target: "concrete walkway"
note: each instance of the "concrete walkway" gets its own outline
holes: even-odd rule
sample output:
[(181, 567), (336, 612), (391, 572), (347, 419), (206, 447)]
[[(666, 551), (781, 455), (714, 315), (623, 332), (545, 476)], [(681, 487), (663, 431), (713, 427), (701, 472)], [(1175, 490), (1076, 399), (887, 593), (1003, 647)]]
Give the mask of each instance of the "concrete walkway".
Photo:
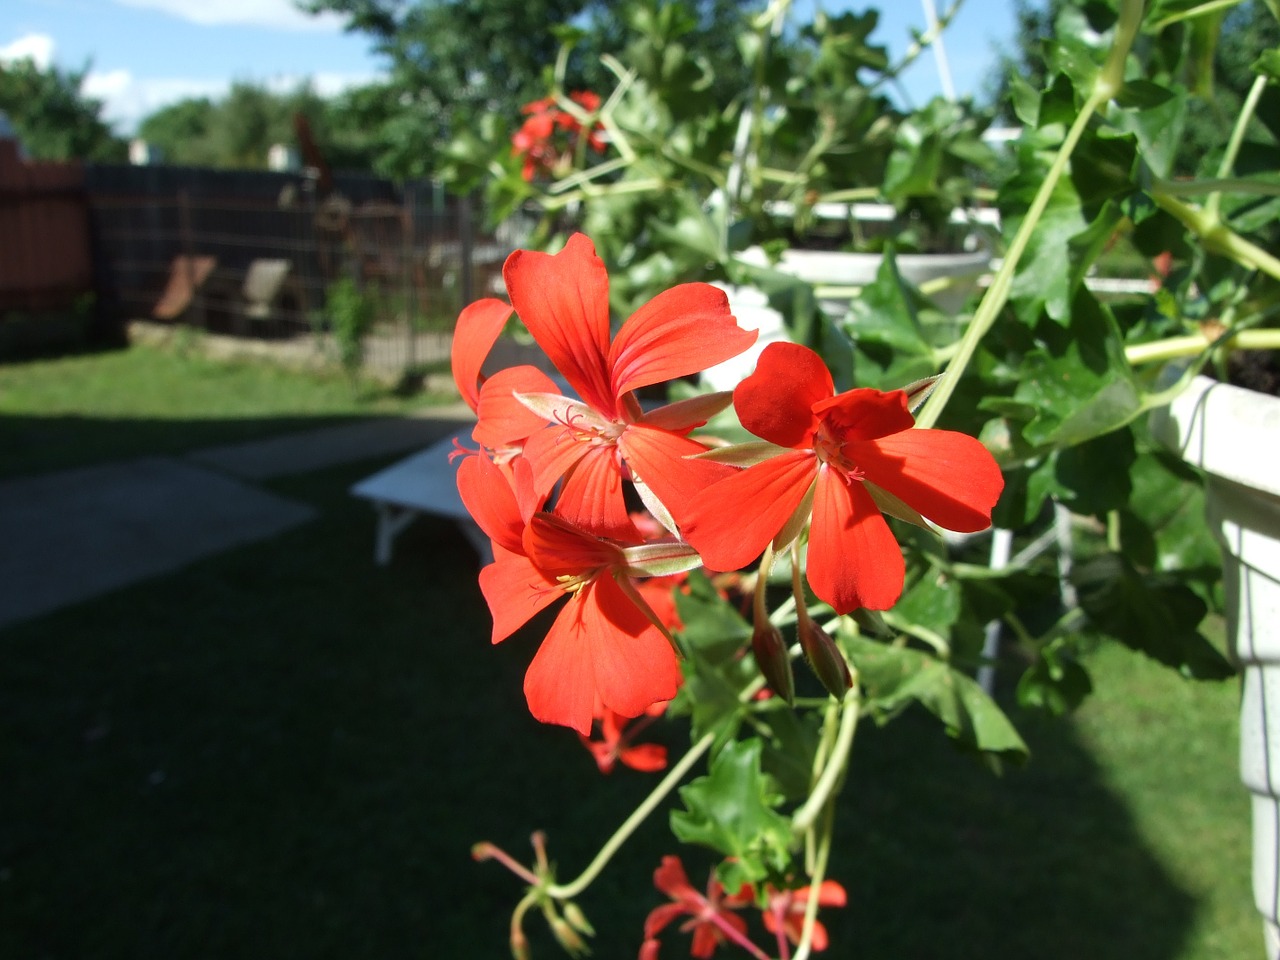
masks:
[(468, 408), (461, 404), (424, 410), (421, 414), (306, 431), (255, 442), (198, 450), (184, 457), (151, 457), (0, 481), (0, 628), (181, 567), (209, 555), (272, 536), (315, 518), (314, 508), (254, 487), (254, 482), (415, 450), (451, 433), (473, 416)]

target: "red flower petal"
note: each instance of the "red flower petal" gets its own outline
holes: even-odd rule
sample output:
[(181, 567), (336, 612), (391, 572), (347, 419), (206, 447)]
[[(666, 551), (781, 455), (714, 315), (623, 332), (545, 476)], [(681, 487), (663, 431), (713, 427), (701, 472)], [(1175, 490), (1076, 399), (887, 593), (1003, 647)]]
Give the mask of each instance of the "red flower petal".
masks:
[(849, 455), (868, 480), (898, 497), (926, 518), (944, 528), (960, 532), (974, 532), (990, 527), (991, 513), (1003, 489), (1004, 481), (998, 464), (981, 442), (968, 435), (952, 431), (925, 429), (913, 429), (877, 440), (859, 444), (849, 449)]
[(614, 544), (599, 539), (560, 517), (543, 513), (533, 516), (524, 532), (524, 549), (540, 570), (549, 577), (576, 577), (604, 568), (609, 568), (622, 564), (623, 556), (620, 548)]
[(622, 325), (608, 353), (613, 393), (619, 397), (632, 390), (696, 373), (741, 353), (755, 342), (759, 332), (743, 330), (732, 316), (725, 292), (705, 283), (685, 283), (660, 293), (641, 307)]
[(681, 673), (670, 645), (607, 575), (585, 584), (559, 613), (526, 674), (524, 688), (531, 713), (541, 721), (570, 727), (588, 737), (597, 695), (603, 706), (628, 717), (638, 716), (653, 701), (674, 697)]
[(523, 553), (522, 539), (525, 525), (517, 499), (507, 475), (483, 454), (467, 456), (459, 466), (456, 479), (459, 492), (464, 505), (482, 531), (496, 544), (512, 553)]
[(587, 404), (602, 412), (613, 413), (614, 401), (606, 361), (609, 348), (610, 329), (607, 273), (590, 240), (582, 234), (574, 234), (560, 253), (553, 255), (519, 249), (509, 256), (502, 271), (513, 306), (537, 343)]
[(524, 681), (524, 691), (531, 714), (540, 722), (568, 726), (584, 736), (589, 736), (596, 693), (590, 646), (592, 640), (582, 625), (583, 602), (580, 593), (572, 596), (553, 622), (526, 673)]
[(758, 557), (799, 506), (813, 481), (818, 465), (813, 453), (797, 451), (783, 454), (731, 475), (696, 496), (685, 511), (682, 532), (687, 540), (701, 555), (707, 568), (725, 572), (739, 569)]
[(463, 309), (456, 322), (451, 349), (451, 364), (455, 383), (463, 399), (473, 410), (477, 409), (479, 383), (484, 362), (512, 312), (512, 306), (495, 298), (487, 298), (472, 303)]
[(618, 754), (618, 760), (625, 765), (640, 772), (655, 772), (664, 769), (667, 764), (667, 752), (665, 747), (658, 744), (646, 743), (624, 748)]
[(588, 630), (594, 632), (592, 647), (597, 691), (603, 706), (627, 718), (639, 716), (654, 703), (675, 698), (683, 678), (679, 664), (669, 642), (636, 606), (611, 577), (602, 575), (584, 588), (584, 622)]
[(641, 540), (627, 509), (617, 448), (612, 445), (579, 444), (587, 449), (564, 477), (555, 509), (557, 514), (597, 536), (633, 542)]
[(718, 481), (726, 479), (737, 472), (735, 468), (713, 461), (688, 458), (706, 451), (706, 447), (679, 434), (643, 425), (630, 425), (618, 441), (623, 457), (636, 478), (644, 482), (680, 524), (685, 506), (699, 493)]
[(514, 398), (514, 393), (558, 392), (558, 388), (546, 374), (532, 366), (524, 365), (501, 370), (489, 377), (480, 389), (476, 409), (478, 421), (472, 435), (477, 442), (493, 451), (522, 443), (533, 434), (546, 426), (546, 421)]
[(837, 436), (846, 441), (865, 441), (881, 438), (911, 429), (914, 425), (914, 419), (909, 410), (907, 395), (904, 391), (882, 392), (868, 387), (848, 391), (814, 405), (813, 410), (831, 436)]
[(557, 582), (549, 579), (537, 569), (527, 557), (499, 549), (495, 550), (496, 559), (480, 571), (479, 584), (494, 620), (492, 642), (497, 643), (509, 636), (535, 615), (565, 594)]
[(530, 435), (523, 449), (523, 453), (533, 467), (535, 487), (540, 494), (548, 494), (559, 480), (574, 467), (577, 462), (591, 450), (591, 443), (579, 441), (569, 429), (556, 426)]
[(797, 344), (778, 342), (767, 345), (759, 357), (755, 371), (741, 382), (734, 391), (734, 405), (743, 426), (757, 436), (781, 446), (808, 447), (818, 422), (813, 412), (813, 405), (831, 397), (835, 389), (831, 376), (823, 360), (810, 349)]
[(808, 553), (807, 578), (816, 595), (842, 614), (860, 607), (876, 610), (889, 609), (898, 598), (903, 586), (905, 567), (901, 550), (883, 517), (862, 484), (855, 481), (848, 482), (834, 469), (825, 466), (819, 471), (813, 506)]
[[(652, 945), (650, 956), (657, 957), (658, 940), (651, 939), (659, 932), (686, 912), (684, 904), (677, 902), (660, 905), (651, 910), (646, 919), (644, 929), (646, 938), (645, 947)], [(642, 951), (641, 956), (642, 960), (647, 955)]]
[[(680, 858), (671, 854), (663, 857), (660, 865), (654, 872), (654, 884), (657, 889), (675, 900), (691, 900), (699, 902), (703, 900), (702, 895), (690, 884)], [(651, 936), (648, 926), (646, 923), (646, 936)]]

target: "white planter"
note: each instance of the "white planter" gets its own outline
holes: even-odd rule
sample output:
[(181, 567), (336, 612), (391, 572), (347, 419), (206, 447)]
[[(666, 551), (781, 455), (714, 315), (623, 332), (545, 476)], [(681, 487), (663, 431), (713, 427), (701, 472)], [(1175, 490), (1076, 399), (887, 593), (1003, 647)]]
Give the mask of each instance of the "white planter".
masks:
[(1152, 414), (1152, 429), (1157, 438), (1207, 473), (1207, 519), (1223, 550), (1223, 578), (1232, 651), (1244, 671), (1240, 755), (1241, 778), (1252, 795), (1253, 841), (1253, 888), (1255, 904), (1263, 918), (1267, 957), (1280, 960), (1280, 743), (1280, 448), (1280, 399), (1200, 377), (1166, 409)]
[[(835, 319), (842, 319), (859, 288), (874, 281), (884, 259), (879, 254), (787, 249), (774, 268), (826, 290), (820, 301), (824, 309)], [(948, 282), (929, 296), (939, 309), (950, 314), (958, 312), (977, 287), (979, 279), (992, 261), (989, 251), (928, 254), (898, 254), (895, 259), (900, 274), (917, 288), (943, 279)], [(743, 252), (741, 260), (763, 267), (769, 263), (762, 248), (754, 247)]]

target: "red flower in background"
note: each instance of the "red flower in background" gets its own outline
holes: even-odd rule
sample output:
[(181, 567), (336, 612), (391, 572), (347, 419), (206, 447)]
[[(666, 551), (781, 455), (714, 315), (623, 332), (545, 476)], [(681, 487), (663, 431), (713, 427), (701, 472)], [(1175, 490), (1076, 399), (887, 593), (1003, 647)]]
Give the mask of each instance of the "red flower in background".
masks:
[(724, 479), (692, 499), (681, 530), (711, 569), (735, 570), (753, 561), (784, 530), (790, 538), (809, 519), (807, 576), (814, 593), (842, 614), (859, 607), (887, 609), (896, 601), (903, 587), (904, 565), (901, 551), (881, 511), (915, 522), (932, 521), (947, 529), (968, 532), (986, 529), (1004, 481), (992, 454), (974, 437), (946, 430), (915, 429), (905, 393), (856, 388), (836, 396), (829, 369), (815, 352), (797, 344), (773, 343), (762, 352), (755, 371), (734, 389), (734, 404), (744, 428), (779, 448), (777, 453)]
[(659, 942), (656, 935), (681, 916), (690, 916), (679, 929), (692, 933), (691, 956), (698, 958), (710, 958), (719, 944), (729, 941), (745, 948), (755, 957), (767, 960), (764, 954), (747, 938), (745, 921), (733, 911), (750, 904), (752, 895), (749, 887), (745, 887), (736, 895), (726, 898), (724, 889), (712, 872), (705, 896), (691, 886), (679, 857), (665, 856), (654, 874), (654, 885), (674, 902), (655, 907), (647, 917), (644, 929), (645, 941), (640, 952), (640, 960), (657, 960)]
[[(763, 912), (763, 921), (767, 930), (796, 944), (800, 942), (803, 929), (804, 918), (813, 890), (807, 886), (796, 890), (777, 890), (768, 887), (768, 903)], [(847, 902), (846, 892), (840, 884), (832, 880), (825, 880), (820, 884), (817, 897), (819, 905), (823, 907), (844, 907)], [(825, 927), (821, 922), (815, 921), (811, 941), (812, 948), (816, 951), (824, 951), (828, 945), (828, 935)]]
[[(524, 157), (522, 176), (527, 181), (532, 181), (537, 174), (554, 175), (558, 168), (571, 161), (578, 142), (583, 134), (583, 126), (576, 116), (561, 107), (552, 96), (525, 104), (520, 110), (527, 117), (511, 139), (513, 155)], [(577, 91), (570, 94), (570, 99), (589, 113), (596, 111), (600, 104), (599, 96), (589, 91)], [(606, 147), (600, 123), (594, 122), (586, 133), (586, 142), (591, 149), (602, 154)]]
[(670, 527), (672, 509), (688, 501), (696, 491), (733, 471), (720, 464), (688, 458), (707, 449), (687, 434), (728, 403), (728, 394), (715, 394), (645, 412), (633, 393), (640, 388), (687, 376), (737, 355), (753, 343), (758, 333), (739, 328), (722, 291), (706, 283), (681, 284), (656, 296), (623, 323), (614, 337), (610, 336), (609, 283), (606, 270), (588, 237), (575, 233), (557, 255), (518, 250), (507, 259), (503, 272), (513, 307), (541, 348), (581, 399), (577, 400), (551, 392), (523, 392), (519, 399), (555, 427), (531, 435), (523, 450), (534, 466), (535, 488), (542, 494), (561, 483), (556, 513), (600, 535), (629, 540), (637, 536), (623, 497), (623, 480), (633, 481), (649, 509)]
[(636, 719), (624, 717), (613, 711), (602, 708), (596, 712), (600, 725), (600, 740), (581, 736), (582, 743), (593, 756), (601, 773), (610, 774), (618, 763), (642, 772), (654, 772), (664, 769), (667, 763), (667, 752), (664, 746), (651, 743), (636, 744), (631, 741), (653, 720), (664, 712), (667, 704), (663, 701), (650, 705), (641, 718)]

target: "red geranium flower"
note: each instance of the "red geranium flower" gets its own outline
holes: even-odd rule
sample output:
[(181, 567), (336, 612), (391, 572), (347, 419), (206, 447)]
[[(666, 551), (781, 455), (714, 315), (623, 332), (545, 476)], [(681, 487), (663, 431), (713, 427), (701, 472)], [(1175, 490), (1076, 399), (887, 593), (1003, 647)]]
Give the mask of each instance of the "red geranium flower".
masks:
[(752, 895), (749, 887), (744, 887), (737, 895), (726, 897), (723, 887), (712, 873), (709, 879), (705, 896), (692, 887), (678, 856), (663, 856), (660, 867), (653, 873), (656, 888), (669, 896), (673, 902), (656, 907), (647, 917), (644, 928), (645, 940), (640, 953), (641, 960), (656, 958), (658, 949), (657, 934), (683, 914), (690, 917), (679, 929), (693, 933), (691, 956), (698, 958), (710, 958), (720, 943), (731, 941), (747, 950), (755, 957), (767, 960), (763, 952), (746, 937), (746, 922), (732, 911), (750, 904)]
[(988, 450), (975, 438), (952, 431), (915, 428), (905, 392), (856, 389), (837, 395), (829, 371), (817, 353), (797, 344), (773, 343), (762, 352), (755, 371), (734, 389), (734, 405), (745, 428), (779, 448), (776, 453), (721, 481), (692, 499), (682, 530), (710, 568), (733, 571), (755, 560), (772, 540), (780, 549), (810, 521), (807, 576), (814, 593), (842, 614), (859, 607), (887, 610), (900, 596), (904, 578), (903, 555), (880, 511), (922, 524), (926, 519), (948, 529), (970, 533), (987, 527), (1004, 482), (999, 468)]
[(686, 435), (729, 402), (728, 394), (709, 395), (644, 413), (633, 392), (640, 388), (693, 374), (744, 351), (758, 335), (738, 327), (722, 291), (705, 283), (684, 283), (656, 296), (630, 317), (611, 340), (607, 271), (587, 236), (575, 233), (558, 255), (516, 250), (505, 263), (504, 276), (512, 304), (531, 334), (581, 399), (576, 400), (550, 392), (525, 392), (520, 399), (555, 427), (530, 436), (524, 452), (534, 465), (536, 489), (545, 493), (562, 480), (556, 511), (565, 518), (602, 535), (629, 539), (637, 535), (623, 499), (623, 480), (633, 481), (649, 509), (671, 529), (671, 511), (709, 483), (733, 471), (718, 463), (686, 459), (707, 449)]
[(581, 735), (581, 741), (593, 756), (601, 773), (610, 774), (618, 763), (642, 772), (654, 772), (664, 769), (667, 763), (667, 752), (665, 747), (659, 744), (647, 743), (636, 744), (631, 741), (656, 717), (661, 715), (667, 705), (664, 700), (647, 708), (642, 719), (631, 722), (634, 718), (624, 717), (611, 710), (601, 708), (596, 712), (600, 725), (600, 740), (595, 740)]
[[(794, 944), (800, 943), (807, 906), (812, 894), (811, 887), (807, 886), (796, 890), (777, 890), (768, 887), (768, 903), (763, 912), (763, 922), (768, 932), (784, 936)], [(823, 907), (844, 907), (847, 901), (846, 892), (840, 884), (832, 880), (824, 880), (818, 888), (818, 904)], [(828, 934), (822, 922), (815, 921), (811, 941), (812, 948), (816, 951), (824, 951), (828, 945)]]
[(676, 655), (656, 616), (640, 598), (632, 578), (647, 576), (646, 564), (692, 567), (699, 562), (692, 549), (682, 543), (628, 543), (601, 537), (556, 515), (537, 511), (542, 502), (521, 479), (529, 467), (521, 458), (506, 472), (482, 454), (466, 458), (458, 470), (458, 489), (469, 512), (493, 542), (495, 560), (480, 571), (479, 583), (494, 620), (492, 642), (500, 642), (538, 613), (566, 595), (569, 600), (559, 612), (526, 673), (524, 689), (531, 712), (540, 721), (568, 726), (588, 736), (597, 704), (624, 717), (636, 717), (653, 703), (673, 698), (682, 678)]
[[(578, 118), (568, 111), (561, 108), (555, 98), (549, 97), (526, 103), (520, 110), (527, 118), (511, 139), (513, 155), (524, 155), (522, 175), (525, 180), (532, 180), (537, 173), (555, 174), (556, 169), (571, 161), (583, 128)], [(570, 99), (588, 112), (594, 112), (600, 105), (599, 96), (589, 91), (577, 91), (570, 94)], [(587, 132), (588, 147), (603, 154), (605, 147), (600, 124), (596, 121)], [(564, 136), (555, 138), (556, 131), (562, 131)]]

